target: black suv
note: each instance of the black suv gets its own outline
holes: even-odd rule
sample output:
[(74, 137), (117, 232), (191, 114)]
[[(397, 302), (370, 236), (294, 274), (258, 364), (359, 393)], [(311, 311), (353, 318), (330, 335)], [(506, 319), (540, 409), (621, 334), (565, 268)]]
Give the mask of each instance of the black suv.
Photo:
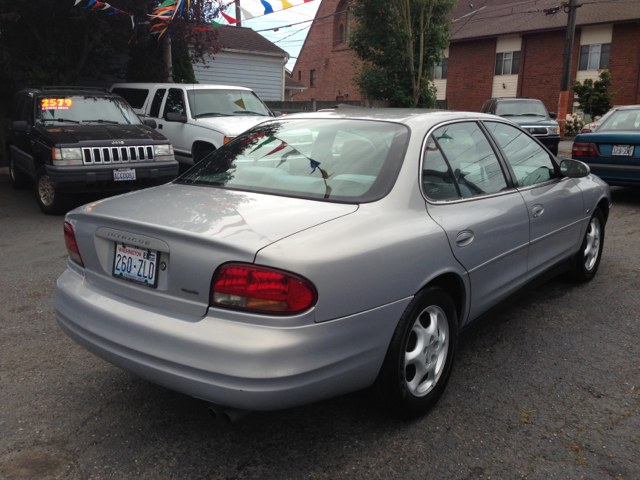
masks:
[(167, 182), (177, 176), (179, 165), (175, 159), (173, 147), (168, 140), (154, 129), (153, 120), (143, 124), (124, 99), (115, 94), (95, 88), (69, 87), (26, 88), (14, 96), (13, 121), (7, 136), (7, 150), (9, 154), (11, 179), (15, 188), (26, 187), (33, 181), (39, 206), (46, 214), (57, 214), (69, 207), (70, 193), (84, 191), (109, 191), (128, 190)]
[(485, 102), (481, 110), (482, 113), (490, 113), (507, 118), (527, 131), (549, 149), (554, 155), (558, 155), (558, 146), (560, 141), (559, 128), (559, 124), (555, 121), (556, 113), (548, 113), (542, 101), (537, 99), (521, 98), (500, 98), (496, 97)]

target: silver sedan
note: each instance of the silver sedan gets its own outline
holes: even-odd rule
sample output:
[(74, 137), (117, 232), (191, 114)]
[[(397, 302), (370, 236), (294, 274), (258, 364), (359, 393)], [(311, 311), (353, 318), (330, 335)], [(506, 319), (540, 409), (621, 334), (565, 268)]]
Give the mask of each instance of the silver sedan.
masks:
[(391, 413), (405, 418), (422, 414), (439, 399), (451, 375), (459, 331), (544, 273), (569, 270), (577, 281), (589, 281), (598, 270), (611, 199), (609, 187), (577, 160), (560, 162), (532, 137), (509, 121), (490, 115), (455, 112), (347, 109), (284, 117), (258, 125), (218, 150), (170, 184), (103, 200), (74, 210), (66, 216), (65, 236), (70, 262), (56, 284), (55, 316), (62, 329), (83, 347), (115, 365), (164, 386), (238, 411), (282, 409), (320, 400), (371, 386)]

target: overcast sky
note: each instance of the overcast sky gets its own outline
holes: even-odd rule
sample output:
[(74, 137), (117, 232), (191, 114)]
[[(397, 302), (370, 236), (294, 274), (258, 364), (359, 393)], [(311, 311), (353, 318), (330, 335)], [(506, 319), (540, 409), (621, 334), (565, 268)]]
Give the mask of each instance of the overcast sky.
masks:
[[(259, 18), (247, 20), (242, 19), (242, 26), (251, 28), (256, 31), (268, 29), (279, 28), (279, 31), (263, 31), (259, 33), (289, 53), (290, 57), (287, 68), (292, 70), (310, 27), (320, 4), (321, 0), (316, 0), (306, 3), (301, 0), (286, 0), (294, 6), (283, 11), (282, 0), (267, 0), (275, 12)], [(264, 7), (259, 0), (241, 0), (241, 6), (256, 17), (264, 14)], [(235, 8), (233, 4), (224, 12), (235, 18)], [(310, 21), (292, 27), (280, 28), (291, 24), (306, 21)], [(216, 21), (223, 24), (228, 23), (221, 15)]]

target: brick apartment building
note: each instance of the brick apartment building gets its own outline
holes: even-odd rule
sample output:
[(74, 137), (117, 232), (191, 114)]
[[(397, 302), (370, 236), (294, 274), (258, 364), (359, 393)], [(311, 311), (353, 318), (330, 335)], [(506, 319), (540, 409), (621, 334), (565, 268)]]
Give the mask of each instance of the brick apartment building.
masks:
[[(488, 0), (471, 4), (469, 0), (459, 0), (451, 16), (455, 20), (451, 28), (450, 46), (444, 52), (445, 61), (433, 71), (439, 99), (447, 99), (450, 109), (478, 111), (486, 100), (494, 96), (540, 98), (549, 111), (557, 111), (564, 50), (567, 17), (562, 7), (554, 13), (552, 9), (560, 4), (557, 0)], [(612, 75), (615, 106), (640, 103), (640, 1), (618, 0), (594, 0), (584, 3), (578, 10), (572, 64), (571, 78), (581, 81), (587, 78), (597, 79), (599, 68), (608, 67)], [(294, 79), (309, 88), (295, 100), (360, 100), (361, 96), (351, 81), (358, 68), (353, 52), (345, 45), (351, 20), (346, 0), (323, 0), (321, 5), (294, 68)]]

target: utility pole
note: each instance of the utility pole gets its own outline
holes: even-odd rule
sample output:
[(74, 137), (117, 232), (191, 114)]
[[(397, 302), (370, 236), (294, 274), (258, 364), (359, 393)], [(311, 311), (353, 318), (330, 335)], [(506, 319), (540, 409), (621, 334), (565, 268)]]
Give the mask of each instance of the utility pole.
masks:
[(242, 16), (241, 18), (240, 0), (235, 0), (235, 10), (237, 22), (235, 25), (235, 26), (240, 27), (242, 26), (241, 21)]
[(171, 83), (173, 82), (172, 75), (172, 62), (171, 39), (169, 35), (166, 31), (162, 38), (163, 61), (165, 68), (165, 81)]
[(560, 126), (560, 135), (563, 140), (566, 128), (566, 119), (570, 94), (569, 88), (573, 51), (573, 46), (575, 33), (576, 15), (576, 10), (580, 5), (576, 5), (577, 0), (569, 0), (569, 3), (564, 3), (565, 13), (568, 8), (568, 15), (565, 44), (562, 75), (561, 79), (560, 94), (557, 119)]

